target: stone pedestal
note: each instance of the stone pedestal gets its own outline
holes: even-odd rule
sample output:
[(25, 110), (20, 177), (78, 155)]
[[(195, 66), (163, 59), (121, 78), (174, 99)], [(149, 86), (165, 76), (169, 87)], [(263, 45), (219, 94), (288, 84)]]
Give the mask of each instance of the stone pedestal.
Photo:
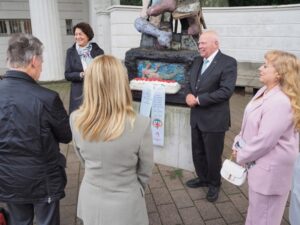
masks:
[[(164, 147), (154, 146), (154, 159), (155, 163), (166, 165), (191, 171), (194, 171), (194, 167), (192, 158), (191, 141), (190, 115), (190, 109), (186, 107), (174, 106), (168, 106), (167, 104), (165, 111), (165, 142)], [(137, 112), (139, 111), (140, 103), (138, 102), (134, 102), (134, 105)]]
[(64, 79), (64, 74), (63, 61), (64, 63), (62, 44), (59, 16), (58, 11), (57, 0), (29, 0), (31, 21), (32, 27), (33, 35), (40, 39), (44, 45), (44, 57), (43, 70), (40, 79), (42, 81), (49, 81), (60, 80)]

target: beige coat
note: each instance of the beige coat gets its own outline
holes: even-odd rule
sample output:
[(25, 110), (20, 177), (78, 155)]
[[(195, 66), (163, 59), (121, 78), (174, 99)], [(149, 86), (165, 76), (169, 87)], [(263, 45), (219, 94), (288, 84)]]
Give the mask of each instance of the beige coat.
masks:
[(76, 111), (71, 116), (70, 122), (73, 135), (73, 139), (76, 151), (81, 160), (85, 166), (85, 173), (80, 187), (77, 211), (77, 216), (82, 219), (85, 225), (149, 225), (145, 202), (144, 193), (147, 183), (151, 175), (153, 166), (153, 151), (150, 124), (149, 119), (138, 115), (132, 129), (129, 124), (126, 125), (124, 133), (117, 139), (109, 142), (91, 142), (83, 140), (77, 129), (75, 129), (73, 123), (76, 116)]

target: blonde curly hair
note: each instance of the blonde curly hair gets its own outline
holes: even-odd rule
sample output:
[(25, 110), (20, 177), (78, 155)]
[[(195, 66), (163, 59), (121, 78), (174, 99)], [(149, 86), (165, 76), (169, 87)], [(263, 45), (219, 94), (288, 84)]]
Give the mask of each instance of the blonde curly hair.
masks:
[(275, 69), (279, 75), (279, 83), (283, 92), (288, 96), (291, 102), (294, 118), (295, 129), (300, 132), (300, 62), (298, 58), (294, 55), (290, 53), (283, 51), (277, 50), (273, 50), (269, 51), (265, 54), (265, 59), (272, 64)]

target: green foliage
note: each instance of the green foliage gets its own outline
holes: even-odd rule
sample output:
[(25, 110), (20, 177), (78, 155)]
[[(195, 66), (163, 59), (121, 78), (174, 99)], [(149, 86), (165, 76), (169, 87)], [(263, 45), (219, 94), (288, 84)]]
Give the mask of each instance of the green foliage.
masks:
[(229, 5), (228, 2), (228, 0), (200, 0), (202, 7), (225, 7)]
[(123, 5), (132, 5), (141, 6), (142, 4), (142, 0), (120, 0), (120, 4)]
[(300, 3), (300, 0), (229, 0), (229, 6), (253, 6), (270, 5), (280, 5), (291, 4), (295, 4)]
[[(270, 5), (281, 5), (292, 4), (296, 4), (300, 3), (300, 0), (225, 0), (200, 0), (202, 4), (202, 6), (208, 6), (212, 7), (219, 6), (227, 6), (228, 3), (229, 5), (230, 6), (251, 6)], [(142, 4), (142, 0), (120, 0), (120, 4), (123, 5), (132, 5), (141, 6)]]

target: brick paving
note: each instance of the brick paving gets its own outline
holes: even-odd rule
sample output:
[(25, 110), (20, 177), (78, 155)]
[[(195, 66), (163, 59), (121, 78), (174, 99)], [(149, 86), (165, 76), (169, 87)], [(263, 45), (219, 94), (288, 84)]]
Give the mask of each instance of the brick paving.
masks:
[[(150, 225), (243, 225), (247, 211), (248, 200), (247, 193), (247, 183), (240, 187), (235, 186), (223, 181), (220, 192), (219, 198), (215, 203), (211, 203), (205, 200), (207, 188), (190, 189), (184, 183), (195, 176), (195, 173), (183, 170), (178, 173), (178, 169), (162, 165), (156, 164), (153, 170), (153, 175), (147, 188), (145, 198), (149, 217)], [(66, 196), (61, 202), (61, 225), (81, 225), (81, 223), (76, 217), (76, 206), (79, 187), (85, 170), (82, 168), (72, 147), (72, 144), (62, 144), (61, 149), (67, 160), (67, 169), (68, 183), (66, 189)], [(232, 127), (226, 134), (224, 153), (223, 156), (228, 157), (231, 152), (231, 145), (233, 138), (239, 130), (245, 105), (249, 100), (251, 96), (243, 95), (237, 91), (232, 98), (231, 103), (232, 123)], [(53, 83), (46, 86), (59, 92), (66, 107), (68, 109), (69, 88), (69, 84), (65, 83)], [(288, 218), (288, 203), (284, 215), (281, 225), (289, 225)]]

